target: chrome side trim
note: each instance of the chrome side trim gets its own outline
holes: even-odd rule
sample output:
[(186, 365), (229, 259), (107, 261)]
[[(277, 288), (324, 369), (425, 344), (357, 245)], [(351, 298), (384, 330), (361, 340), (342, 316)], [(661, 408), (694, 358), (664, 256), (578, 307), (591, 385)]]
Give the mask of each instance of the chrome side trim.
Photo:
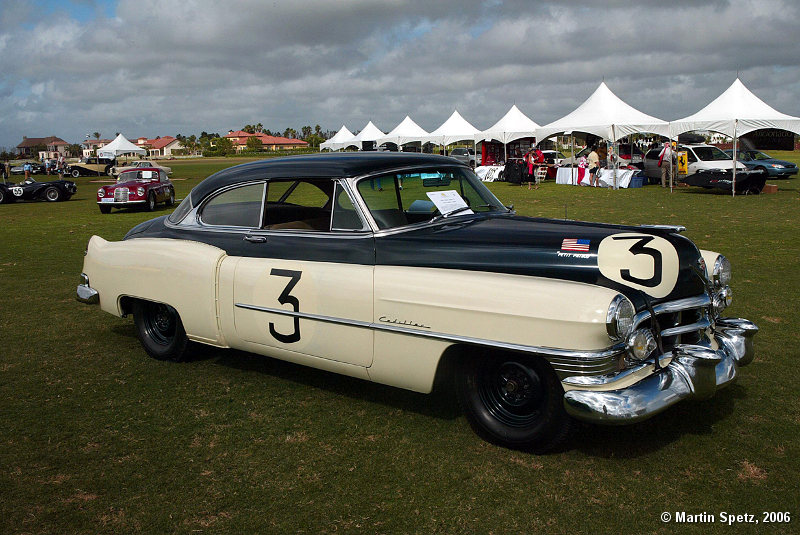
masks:
[(548, 358), (557, 372), (574, 374), (595, 375), (599, 373), (609, 373), (614, 365), (614, 358), (624, 351), (625, 345), (621, 343), (596, 351), (578, 351), (518, 344), (411, 328), (388, 324), (361, 321), (259, 306), (235, 302), (235, 307), (250, 310), (322, 322), (395, 333), (456, 343), (520, 352), (538, 354)]

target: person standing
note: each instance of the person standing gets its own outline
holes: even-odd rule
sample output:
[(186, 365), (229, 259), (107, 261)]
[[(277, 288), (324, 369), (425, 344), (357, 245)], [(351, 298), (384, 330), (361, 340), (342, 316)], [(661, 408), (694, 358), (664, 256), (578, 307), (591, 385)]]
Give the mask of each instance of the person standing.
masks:
[(26, 182), (29, 178), (32, 171), (32, 166), (30, 162), (26, 161), (23, 166), (24, 176), (25, 176), (25, 180)]
[(669, 142), (665, 142), (662, 150), (659, 155), (658, 165), (661, 169), (661, 187), (663, 188), (667, 187), (667, 177), (669, 177), (669, 186), (672, 187), (673, 175), (673, 162), (676, 158), (676, 155)]
[(593, 145), (588, 157), (588, 162), (590, 178), (590, 186), (598, 187), (599, 183), (599, 156), (596, 149), (597, 149), (596, 145)]

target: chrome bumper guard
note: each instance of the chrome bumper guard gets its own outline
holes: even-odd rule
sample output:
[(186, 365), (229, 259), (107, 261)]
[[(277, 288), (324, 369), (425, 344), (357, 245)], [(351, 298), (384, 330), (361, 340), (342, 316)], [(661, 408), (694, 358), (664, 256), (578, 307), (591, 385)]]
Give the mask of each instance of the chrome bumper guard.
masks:
[(81, 283), (77, 287), (77, 292), (76, 299), (80, 302), (88, 304), (99, 304), (99, 293), (89, 285), (89, 280), (87, 274), (81, 273)]
[(712, 397), (718, 389), (731, 383), (736, 379), (739, 367), (749, 364), (754, 359), (753, 338), (759, 328), (750, 321), (738, 318), (721, 318), (716, 321), (713, 334), (719, 349), (713, 349), (710, 343), (706, 345), (677, 345), (672, 353), (661, 355), (659, 361), (672, 357), (670, 363), (665, 367), (630, 386), (616, 390), (581, 390), (581, 386), (612, 384), (616, 378), (606, 382), (601, 379), (595, 382), (586, 377), (566, 378), (564, 384), (578, 388), (565, 392), (564, 405), (567, 413), (579, 420), (603, 424), (628, 424), (646, 419), (666, 409), (681, 400), (686, 398), (705, 399)]

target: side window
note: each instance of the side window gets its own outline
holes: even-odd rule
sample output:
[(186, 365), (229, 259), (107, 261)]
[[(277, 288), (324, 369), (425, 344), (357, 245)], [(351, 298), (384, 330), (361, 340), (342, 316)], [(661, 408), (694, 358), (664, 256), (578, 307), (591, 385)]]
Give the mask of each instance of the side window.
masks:
[(333, 192), (333, 182), (329, 179), (320, 180), (306, 179), (296, 179), (294, 180), (272, 180), (268, 183), (267, 198), (267, 204), (265, 212), (265, 222), (268, 229), (278, 230), (330, 231), (331, 222), (331, 199)]
[(364, 229), (364, 225), (350, 197), (345, 189), (337, 182), (334, 191), (333, 213), (331, 227), (332, 230), (360, 230)]
[(688, 163), (698, 162), (697, 158), (692, 150), (688, 149), (682, 149), (687, 151), (687, 159)]
[(260, 227), (261, 210), (264, 191), (264, 183), (255, 183), (226, 191), (214, 197), (204, 206), (200, 215), (201, 221), (207, 225), (255, 228)]

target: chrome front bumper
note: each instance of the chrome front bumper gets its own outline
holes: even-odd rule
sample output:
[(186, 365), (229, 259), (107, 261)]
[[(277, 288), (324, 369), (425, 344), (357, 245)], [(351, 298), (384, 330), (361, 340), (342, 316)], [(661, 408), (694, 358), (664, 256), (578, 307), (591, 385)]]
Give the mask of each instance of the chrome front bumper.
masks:
[[(737, 318), (723, 318), (716, 321), (714, 335), (718, 348), (714, 350), (710, 343), (706, 345), (677, 345), (673, 352), (661, 356), (659, 361), (672, 357), (668, 365), (641, 380), (623, 388), (612, 390), (605, 389), (624, 378), (624, 373), (607, 381), (602, 378), (578, 377), (565, 379), (563, 384), (575, 388), (565, 392), (564, 403), (566, 411), (575, 418), (592, 423), (609, 424), (628, 424), (646, 419), (666, 409), (681, 400), (686, 398), (705, 399), (713, 396), (718, 389), (736, 380), (738, 368), (750, 363), (754, 358), (753, 337), (758, 331), (758, 327), (750, 321)], [(652, 362), (647, 367), (654, 368)]]
[(88, 304), (99, 304), (99, 293), (89, 285), (89, 280), (87, 274), (81, 273), (81, 283), (77, 287), (77, 292), (76, 299), (80, 302)]

